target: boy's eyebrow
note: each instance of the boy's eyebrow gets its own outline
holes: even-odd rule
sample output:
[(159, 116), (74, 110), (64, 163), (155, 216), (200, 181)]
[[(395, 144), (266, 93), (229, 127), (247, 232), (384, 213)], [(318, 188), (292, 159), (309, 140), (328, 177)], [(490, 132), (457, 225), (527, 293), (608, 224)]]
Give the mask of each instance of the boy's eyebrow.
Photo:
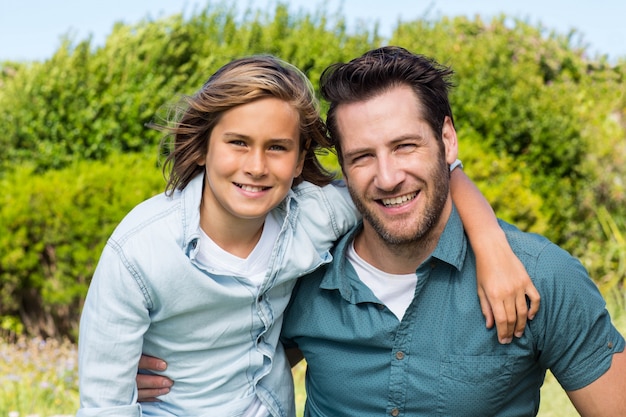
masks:
[[(223, 137), (235, 139), (252, 139), (250, 136), (234, 132), (224, 132)], [(273, 143), (284, 143), (285, 145), (293, 143), (299, 141), (295, 138), (270, 138), (269, 140)]]
[(234, 132), (225, 132), (223, 135), (224, 137), (242, 139), (249, 139), (250, 137), (246, 135), (241, 134)]

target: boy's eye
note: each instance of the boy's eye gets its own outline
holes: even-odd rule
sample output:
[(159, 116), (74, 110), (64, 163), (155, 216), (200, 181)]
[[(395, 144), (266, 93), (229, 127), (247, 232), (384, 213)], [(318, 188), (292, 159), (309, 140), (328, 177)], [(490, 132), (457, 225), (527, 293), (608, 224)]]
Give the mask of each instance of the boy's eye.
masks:
[(233, 145), (240, 146), (245, 146), (245, 142), (241, 140), (231, 140), (229, 143)]
[(271, 150), (276, 151), (283, 151), (287, 148), (281, 145), (272, 145), (268, 148)]

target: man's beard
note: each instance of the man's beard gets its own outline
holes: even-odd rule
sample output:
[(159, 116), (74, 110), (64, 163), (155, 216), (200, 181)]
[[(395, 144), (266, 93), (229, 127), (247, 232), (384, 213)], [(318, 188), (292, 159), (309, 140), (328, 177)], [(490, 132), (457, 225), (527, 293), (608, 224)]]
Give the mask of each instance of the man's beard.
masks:
[[(377, 216), (374, 210), (370, 210), (364, 202), (364, 199), (355, 193), (349, 186), (348, 188), (355, 205), (362, 216), (364, 221), (370, 225), (376, 232), (382, 240), (391, 246), (405, 246), (421, 242), (428, 238), (434, 227), (438, 222), (442, 214), (449, 192), (449, 169), (443, 157), (438, 158), (440, 162), (433, 173), (432, 182), (426, 191), (430, 193), (423, 212), (416, 218), (407, 219), (406, 223), (402, 230), (414, 230), (409, 234), (402, 234), (389, 229), (385, 225), (385, 221)], [(423, 189), (421, 193), (426, 192)]]

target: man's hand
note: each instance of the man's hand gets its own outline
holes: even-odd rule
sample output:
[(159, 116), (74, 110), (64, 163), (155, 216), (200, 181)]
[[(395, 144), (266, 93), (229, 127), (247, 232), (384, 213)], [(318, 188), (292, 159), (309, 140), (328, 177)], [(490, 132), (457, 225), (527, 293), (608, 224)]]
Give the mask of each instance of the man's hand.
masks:
[[(170, 389), (173, 385), (173, 381), (166, 377), (157, 375), (143, 374), (138, 373), (136, 380), (138, 391), (138, 402), (150, 402), (161, 401), (156, 397), (169, 393)], [(166, 362), (160, 359), (145, 355), (142, 355), (139, 362), (138, 370), (161, 371), (166, 370), (167, 366)]]

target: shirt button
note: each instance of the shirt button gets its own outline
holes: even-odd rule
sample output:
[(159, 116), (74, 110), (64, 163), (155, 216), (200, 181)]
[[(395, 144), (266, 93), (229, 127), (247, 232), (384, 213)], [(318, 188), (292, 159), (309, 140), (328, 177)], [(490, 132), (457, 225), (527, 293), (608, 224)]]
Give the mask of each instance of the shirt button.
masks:
[(385, 305), (383, 304), (377, 304), (377, 308), (380, 310), (383, 310), (385, 307)]
[(609, 349), (612, 349), (613, 348), (613, 344), (612, 342), (608, 342), (608, 345), (607, 345)]
[(400, 413), (400, 412), (397, 408), (393, 408), (395, 409), (392, 409), (390, 413), (392, 415), (390, 416), (397, 417)]
[(259, 295), (257, 298), (258, 303), (261, 303), (263, 300), (263, 295)]
[(397, 351), (395, 357), (396, 355), (396, 359), (401, 360), (403, 360), (405, 356), (405, 354), (401, 351)]

